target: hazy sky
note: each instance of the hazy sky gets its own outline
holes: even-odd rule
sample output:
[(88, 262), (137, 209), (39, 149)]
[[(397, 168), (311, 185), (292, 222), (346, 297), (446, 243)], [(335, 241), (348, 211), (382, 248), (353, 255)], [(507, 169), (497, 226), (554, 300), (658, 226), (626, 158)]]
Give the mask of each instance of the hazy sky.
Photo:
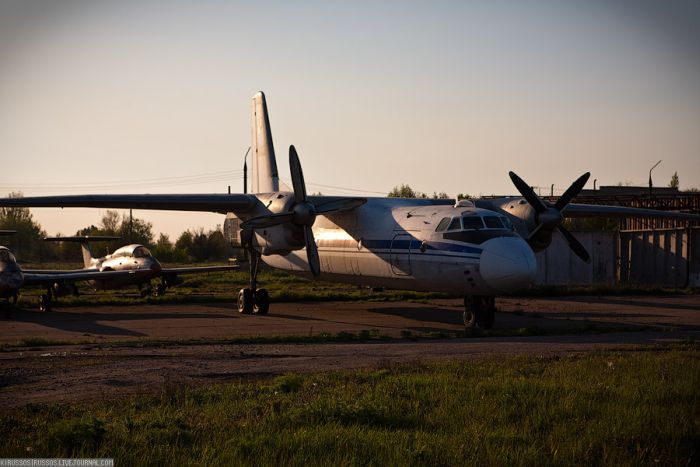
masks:
[[(21, 190), (26, 195), (105, 193), (161, 193), (242, 191), (242, 158), (250, 142), (250, 99), (257, 90), (266, 91), (281, 177), (288, 179), (287, 147), (297, 145), (309, 190), (326, 194), (384, 194), (403, 182), (420, 191), (479, 194), (515, 194), (506, 172), (513, 169), (530, 184), (560, 193), (580, 174), (589, 170), (600, 185), (628, 182), (646, 185), (649, 168), (660, 158), (664, 162), (653, 172), (655, 184), (666, 185), (677, 170), (682, 188), (700, 187), (700, 1), (599, 1), (311, 2), (0, 0), (0, 193)], [(50, 234), (69, 234), (86, 225), (98, 223), (104, 211), (85, 209), (35, 209), (35, 217)], [(220, 215), (138, 211), (134, 214), (153, 222), (155, 229), (176, 236), (187, 227), (212, 228), (224, 218)]]

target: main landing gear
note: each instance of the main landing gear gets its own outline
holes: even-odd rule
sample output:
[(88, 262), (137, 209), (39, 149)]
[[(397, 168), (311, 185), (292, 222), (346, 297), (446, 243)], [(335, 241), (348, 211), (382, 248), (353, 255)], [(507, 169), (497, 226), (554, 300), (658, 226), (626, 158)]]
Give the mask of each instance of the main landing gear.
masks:
[(52, 292), (49, 287), (46, 294), (42, 294), (39, 299), (39, 311), (44, 312), (50, 312), (52, 308)]
[(238, 299), (238, 312), (244, 314), (255, 314), (264, 315), (268, 313), (269, 309), (269, 295), (267, 290), (263, 288), (257, 290), (257, 276), (261, 259), (260, 254), (253, 249), (250, 250), (250, 287), (239, 290)]
[(488, 329), (492, 328), (495, 320), (495, 313), (496, 309), (495, 302), (495, 297), (489, 296), (465, 296), (464, 303), (465, 310), (463, 314), (463, 320), (466, 328), (470, 328), (479, 327), (479, 328)]

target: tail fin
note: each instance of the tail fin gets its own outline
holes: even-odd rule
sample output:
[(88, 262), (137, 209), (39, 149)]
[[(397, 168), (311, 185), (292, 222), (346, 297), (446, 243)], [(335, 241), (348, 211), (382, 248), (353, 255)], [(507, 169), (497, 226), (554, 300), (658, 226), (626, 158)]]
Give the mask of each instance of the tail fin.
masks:
[(91, 267), (94, 258), (89, 241), (113, 241), (122, 239), (118, 236), (69, 236), (67, 237), (48, 237), (43, 240), (48, 241), (63, 241), (80, 243), (85, 268)]
[(274, 149), (267, 108), (265, 96), (263, 92), (258, 92), (253, 96), (252, 103), (252, 142), (251, 146), (252, 160), (251, 193), (263, 193), (279, 191), (279, 180)]

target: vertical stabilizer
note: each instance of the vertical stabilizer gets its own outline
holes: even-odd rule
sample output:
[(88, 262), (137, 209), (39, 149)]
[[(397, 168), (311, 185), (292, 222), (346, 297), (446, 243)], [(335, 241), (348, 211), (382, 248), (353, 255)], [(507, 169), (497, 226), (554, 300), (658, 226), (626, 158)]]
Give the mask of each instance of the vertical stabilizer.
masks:
[(269, 120), (265, 96), (263, 92), (258, 92), (253, 96), (252, 103), (252, 135), (251, 150), (252, 156), (251, 193), (263, 193), (279, 191), (279, 180), (274, 149)]
[(85, 268), (90, 268), (92, 264), (93, 254), (89, 243), (86, 239), (85, 241), (81, 242), (80, 243)]

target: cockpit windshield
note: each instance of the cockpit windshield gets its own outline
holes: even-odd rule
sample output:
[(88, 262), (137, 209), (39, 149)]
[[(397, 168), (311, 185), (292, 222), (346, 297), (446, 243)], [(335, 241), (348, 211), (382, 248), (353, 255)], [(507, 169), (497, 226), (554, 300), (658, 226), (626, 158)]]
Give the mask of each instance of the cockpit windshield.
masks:
[(482, 222), (482, 218), (478, 216), (463, 216), (462, 218), (463, 230), (478, 230), (484, 228), (484, 224)]
[(11, 264), (12, 264), (16, 263), (16, 260), (13, 254), (8, 250), (4, 249), (0, 249), (0, 263)]
[(138, 258), (148, 257), (152, 256), (149, 250), (145, 247), (141, 246), (142, 247), (137, 247), (133, 252), (133, 257)]

